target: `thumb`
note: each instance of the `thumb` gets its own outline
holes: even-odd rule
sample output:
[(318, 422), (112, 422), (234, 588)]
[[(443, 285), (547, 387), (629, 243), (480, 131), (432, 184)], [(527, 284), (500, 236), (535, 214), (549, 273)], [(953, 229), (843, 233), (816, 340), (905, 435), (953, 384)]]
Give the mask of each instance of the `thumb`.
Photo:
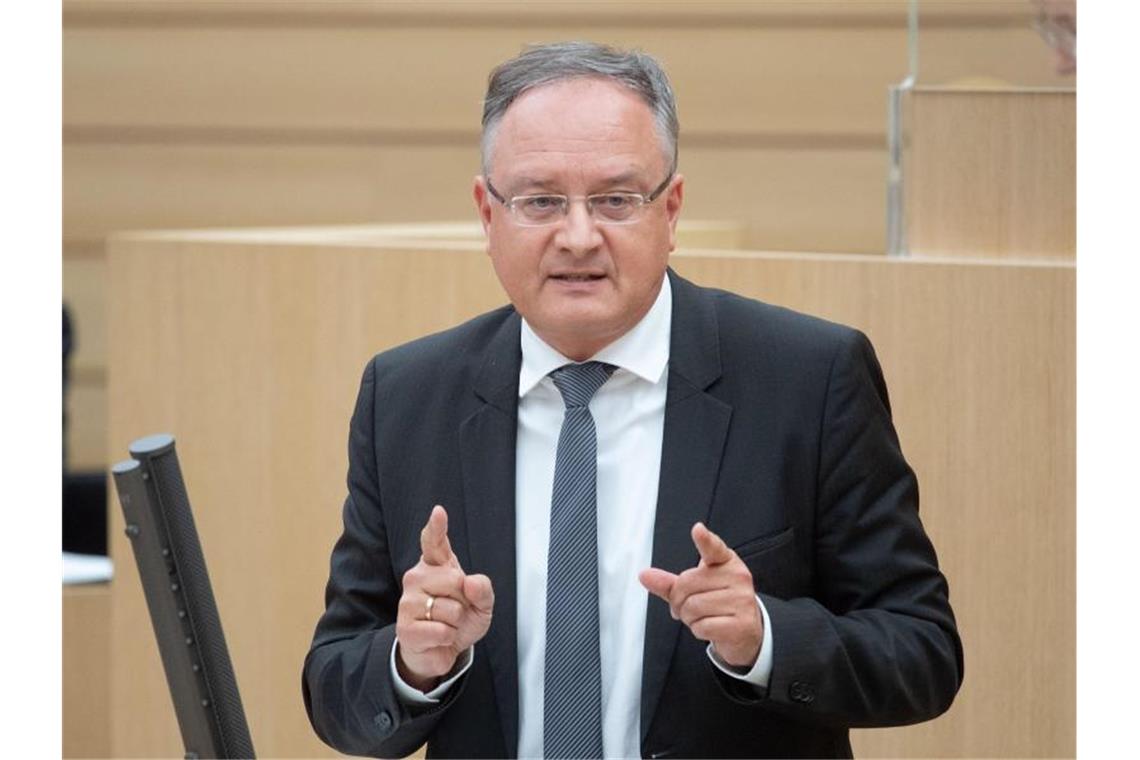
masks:
[(639, 581), (652, 594), (668, 602), (670, 593), (677, 578), (675, 574), (656, 568), (648, 568), (639, 573)]
[(494, 592), (490, 578), (482, 574), (466, 575), (463, 582), (463, 594), (472, 607), (479, 613), (488, 616), (492, 613), (494, 602)]

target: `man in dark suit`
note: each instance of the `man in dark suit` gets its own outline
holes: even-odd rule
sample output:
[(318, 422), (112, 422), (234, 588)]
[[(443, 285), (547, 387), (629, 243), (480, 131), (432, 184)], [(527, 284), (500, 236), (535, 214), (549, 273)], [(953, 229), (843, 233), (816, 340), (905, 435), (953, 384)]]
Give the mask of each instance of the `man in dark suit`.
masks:
[(576, 756), (849, 756), (849, 727), (898, 725), (930, 719), (948, 708), (962, 680), (962, 653), (944, 579), (917, 515), (917, 482), (899, 450), (881, 371), (866, 337), (854, 330), (693, 284), (667, 269), (684, 190), (676, 167), (677, 120), (669, 83), (653, 59), (583, 42), (532, 48), (492, 74), (484, 111), (483, 172), (473, 188), (493, 264), (512, 305), (377, 356), (366, 368), (350, 430), (348, 487), (343, 534), (333, 550), (326, 605), (302, 674), (305, 705), (316, 732), (331, 746), (352, 754), (404, 755), (427, 741), (429, 757)]

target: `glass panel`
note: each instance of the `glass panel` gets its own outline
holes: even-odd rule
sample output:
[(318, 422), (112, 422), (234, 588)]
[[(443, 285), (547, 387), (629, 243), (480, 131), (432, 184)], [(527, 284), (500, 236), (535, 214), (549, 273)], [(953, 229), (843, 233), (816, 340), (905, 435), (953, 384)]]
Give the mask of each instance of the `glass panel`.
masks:
[(908, 255), (906, 193), (907, 158), (910, 94), (917, 88), (941, 88), (964, 92), (988, 91), (1067, 90), (1076, 88), (1076, 0), (995, 0), (967, 3), (937, 0), (907, 0), (907, 75), (888, 89), (887, 125), (888, 153), (886, 204), (886, 247), (889, 255)]

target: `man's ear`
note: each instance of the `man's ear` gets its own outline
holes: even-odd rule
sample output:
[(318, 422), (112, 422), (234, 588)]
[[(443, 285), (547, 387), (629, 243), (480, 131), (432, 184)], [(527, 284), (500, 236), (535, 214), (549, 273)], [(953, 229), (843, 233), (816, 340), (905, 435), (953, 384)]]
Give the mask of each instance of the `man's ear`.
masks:
[(474, 179), (473, 190), (473, 197), (485, 236), (489, 237), (489, 227), (491, 219), (491, 204), (492, 198), (487, 190), (485, 178), (481, 175), (477, 175)]
[(676, 246), (676, 228), (679, 218), (683, 201), (683, 194), (684, 176), (678, 173), (664, 197), (665, 209), (669, 226), (669, 235), (670, 251), (675, 250)]

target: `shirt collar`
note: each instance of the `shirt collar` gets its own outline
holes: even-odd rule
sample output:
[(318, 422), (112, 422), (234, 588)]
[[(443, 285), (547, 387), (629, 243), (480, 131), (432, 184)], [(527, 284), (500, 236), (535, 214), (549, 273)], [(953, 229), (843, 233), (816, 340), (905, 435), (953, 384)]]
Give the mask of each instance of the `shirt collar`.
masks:
[[(656, 384), (660, 379), (668, 362), (672, 310), (671, 285), (666, 275), (654, 304), (642, 319), (630, 330), (589, 359), (605, 362), (627, 371), (652, 384)], [(523, 318), (520, 338), (522, 358), (519, 380), (519, 398), (524, 397), (553, 370), (572, 362), (540, 338)]]

